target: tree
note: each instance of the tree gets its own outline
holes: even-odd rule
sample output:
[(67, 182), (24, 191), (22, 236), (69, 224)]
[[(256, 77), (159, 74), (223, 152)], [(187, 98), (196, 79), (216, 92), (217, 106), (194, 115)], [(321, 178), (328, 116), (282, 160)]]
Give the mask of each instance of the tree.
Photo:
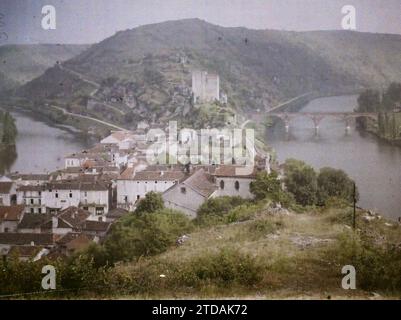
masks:
[(312, 167), (308, 165), (301, 161), (293, 159), (288, 159), (285, 164), (286, 167), (285, 172), (285, 180), (284, 180), (287, 190), (294, 195), (296, 202), (304, 206), (307, 205), (312, 205), (316, 203), (317, 195), (317, 177), (316, 173)]
[(160, 193), (157, 193), (152, 191), (152, 192), (147, 193), (144, 199), (140, 200), (137, 207), (136, 208), (135, 213), (138, 214), (149, 213), (154, 212), (158, 210), (164, 209), (164, 202), (162, 197)]
[[(318, 187), (318, 204), (323, 205), (327, 202), (328, 199), (333, 197), (343, 199), (352, 203), (354, 195), (354, 181), (342, 170), (338, 170), (331, 168), (326, 167), (321, 169), (317, 179)], [(358, 193), (356, 190), (356, 196), (358, 200)]]
[(9, 112), (6, 112), (3, 117), (3, 121), (2, 122), (3, 126), (3, 130), (2, 143), (8, 145), (14, 145), (15, 143), (15, 139), (17, 135), (17, 129), (16, 127), (14, 118), (11, 116)]
[(107, 238), (104, 245), (110, 262), (125, 261), (135, 260), (142, 256), (148, 256), (158, 254), (165, 251), (168, 247), (174, 244), (178, 237), (190, 231), (192, 226), (189, 218), (180, 212), (168, 209), (163, 209), (143, 215), (130, 215), (123, 218), (113, 226), (110, 234)]
[(378, 91), (369, 89), (360, 94), (357, 101), (358, 101), (358, 111), (361, 112), (376, 112), (379, 110), (381, 103), (380, 94)]
[(275, 199), (278, 195), (281, 189), (280, 181), (278, 178), (278, 174), (274, 170), (270, 175), (265, 171), (261, 171), (263, 172), (258, 173), (255, 181), (251, 182), (250, 189), (251, 193), (254, 195), (256, 200), (261, 200), (266, 198)]

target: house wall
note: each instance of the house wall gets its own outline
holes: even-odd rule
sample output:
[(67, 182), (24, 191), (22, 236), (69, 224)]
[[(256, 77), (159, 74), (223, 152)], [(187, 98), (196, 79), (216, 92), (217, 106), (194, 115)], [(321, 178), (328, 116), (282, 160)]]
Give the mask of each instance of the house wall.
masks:
[(36, 191), (18, 191), (17, 194), (17, 204), (21, 205), (24, 204), (25, 206), (24, 212), (27, 213), (45, 213), (46, 211), (46, 206), (43, 202), (42, 197), (42, 192)]
[(73, 158), (65, 158), (65, 168), (73, 167), (77, 167), (81, 166), (82, 160), (83, 159)]
[(147, 193), (152, 191), (162, 193), (166, 190), (173, 186), (176, 183), (173, 181), (166, 181), (160, 180), (154, 181), (132, 180), (117, 180), (117, 206), (121, 208), (125, 208), (131, 210), (136, 201), (141, 198), (144, 198)]
[[(185, 185), (180, 184), (169, 190), (162, 195), (164, 203), (167, 208), (178, 210), (183, 212), (192, 218), (195, 218), (197, 209), (206, 201), (206, 198)], [(184, 187), (186, 191), (184, 194), (180, 189)]]
[[(218, 188), (213, 196), (239, 196), (243, 198), (253, 198), (253, 194), (250, 191), (250, 183), (255, 180), (248, 178), (230, 177), (216, 177), (216, 185)], [(221, 190), (220, 183), (223, 179), (224, 183), (224, 189)], [(237, 180), (239, 183), (239, 188), (238, 191), (235, 187), (235, 183)]]
[(17, 230), (18, 222), (16, 221), (2, 221), (4, 222), (0, 223), (0, 233), (4, 233), (7, 229), (7, 232), (16, 232)]

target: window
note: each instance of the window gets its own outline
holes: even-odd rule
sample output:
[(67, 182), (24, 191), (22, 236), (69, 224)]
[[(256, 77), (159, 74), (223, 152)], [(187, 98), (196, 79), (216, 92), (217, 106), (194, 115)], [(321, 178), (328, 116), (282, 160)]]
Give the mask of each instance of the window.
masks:
[(4, 233), (8, 233), (9, 232), (9, 228), (5, 228), (4, 231)]
[(96, 207), (96, 215), (102, 215), (104, 212), (104, 208), (102, 207)]
[(70, 191), (69, 196), (71, 199), (72, 197), (72, 193)]
[(55, 198), (58, 198), (58, 193), (55, 193)]
[(83, 207), (83, 211), (84, 210), (88, 211), (89, 207)]
[(124, 202), (128, 202), (128, 196), (124, 196)]
[(137, 195), (137, 200), (141, 199), (140, 198), (140, 195)]
[(41, 199), (38, 199), (38, 202), (40, 206), (41, 204)]
[(185, 194), (186, 192), (186, 188), (185, 187), (181, 187), (181, 193)]
[(84, 192), (84, 196), (87, 197), (87, 192)]
[(41, 208), (38, 208), (38, 213), (41, 214), (42, 212)]
[(157, 182), (159, 181), (155, 181), (155, 184), (159, 183)]
[(32, 204), (34, 204), (34, 199), (31, 199), (30, 202)]
[(39, 190), (38, 195), (41, 196), (41, 191), (40, 192)]
[(235, 185), (234, 185), (236, 190), (238, 191), (240, 187), (240, 185), (238, 181), (235, 181)]
[(31, 208), (30, 211), (31, 214), (35, 213), (34, 212), (34, 208)]
[(223, 179), (222, 181), (221, 179), (220, 184), (220, 189), (224, 189), (225, 184)]

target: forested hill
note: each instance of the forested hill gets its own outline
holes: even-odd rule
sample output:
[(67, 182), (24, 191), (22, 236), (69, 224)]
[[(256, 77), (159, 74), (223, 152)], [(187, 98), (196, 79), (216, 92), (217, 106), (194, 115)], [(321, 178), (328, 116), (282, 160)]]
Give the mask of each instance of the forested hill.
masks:
[(146, 116), (178, 115), (187, 113), (190, 102), (185, 89), (191, 86), (191, 69), (201, 69), (216, 72), (220, 75), (221, 90), (228, 94), (230, 106), (238, 110), (262, 108), (272, 106), (278, 102), (307, 92), (316, 91), (326, 94), (355, 91), (367, 87), (379, 87), (400, 79), (401, 71), (401, 36), (343, 31), (296, 32), (261, 30), (252, 30), (244, 28), (227, 28), (211, 24), (197, 18), (153, 24), (119, 32), (63, 63), (63, 67), (54, 67), (19, 90), (19, 95), (37, 99), (48, 98), (75, 101), (91, 95), (96, 88), (83, 79), (93, 81), (103, 87), (98, 97), (103, 99), (110, 88), (124, 88), (133, 93), (131, 108), (137, 113)]
[(0, 91), (12, 89), (25, 83), (39, 76), (47, 69), (52, 66), (58, 61), (64, 61), (69, 59), (78, 54), (88, 47), (88, 45), (67, 45), (45, 44), (40, 44), (36, 45), (4, 45), (0, 46), (0, 60), (1, 64), (0, 71)]

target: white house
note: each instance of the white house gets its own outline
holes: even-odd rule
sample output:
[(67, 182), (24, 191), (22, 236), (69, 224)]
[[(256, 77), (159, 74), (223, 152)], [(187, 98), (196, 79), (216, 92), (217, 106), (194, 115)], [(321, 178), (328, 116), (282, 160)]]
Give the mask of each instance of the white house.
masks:
[(42, 199), (43, 193), (45, 189), (45, 185), (23, 185), (18, 187), (16, 193), (17, 191), (17, 204), (21, 205), (25, 205), (25, 213), (37, 213), (39, 214), (46, 213), (46, 206)]
[(173, 186), (171, 188), (164, 192), (162, 196), (166, 207), (184, 212), (186, 214), (191, 218), (195, 218), (198, 208), (208, 199), (214, 196), (217, 188), (213, 182), (213, 178), (203, 169), (199, 169), (189, 177), (180, 183)]
[(0, 233), (16, 232), (18, 227), (18, 225), (24, 216), (24, 206), (21, 206), (15, 205), (13, 206), (0, 206)]
[(16, 183), (11, 180), (3, 176), (0, 182), (0, 205), (7, 206), (9, 206), (16, 203)]
[(253, 198), (253, 195), (250, 191), (250, 183), (256, 179), (256, 168), (253, 169), (252, 173), (246, 174), (240, 174), (242, 169), (245, 167), (230, 165), (220, 165), (215, 171), (213, 175), (215, 179), (215, 183), (218, 188), (215, 194), (217, 196), (239, 196), (243, 198)]
[(182, 171), (136, 171), (135, 168), (127, 168), (120, 176), (120, 177), (117, 181), (117, 206), (124, 209), (133, 210), (136, 201), (144, 197), (147, 193), (152, 191), (162, 193), (183, 179), (185, 175)]
[(110, 204), (110, 187), (103, 182), (98, 181), (94, 182), (68, 181), (59, 181), (57, 182), (49, 183), (46, 187), (46, 189), (43, 193), (43, 202), (47, 208), (55, 210), (64, 209), (72, 206), (81, 208), (90, 212), (93, 219), (98, 219), (99, 216), (103, 216), (108, 212)]

